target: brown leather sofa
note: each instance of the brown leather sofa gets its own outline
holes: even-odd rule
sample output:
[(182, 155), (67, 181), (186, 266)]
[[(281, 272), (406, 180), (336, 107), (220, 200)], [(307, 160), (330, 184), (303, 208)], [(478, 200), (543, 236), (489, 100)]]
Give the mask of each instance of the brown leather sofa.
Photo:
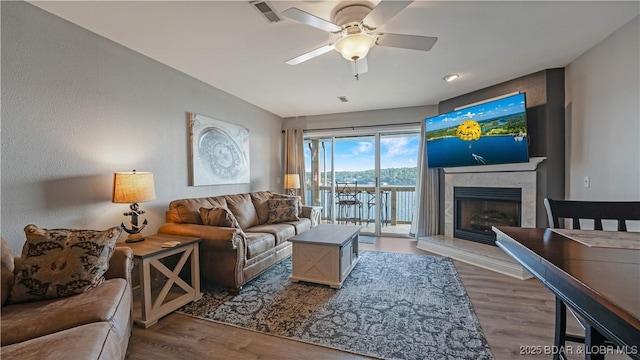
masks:
[[(291, 244), (288, 239), (317, 225), (320, 213), (316, 208), (301, 206), (300, 221), (271, 224), (267, 224), (268, 214), (268, 200), (273, 198), (276, 193), (268, 191), (258, 191), (249, 193), (211, 197), (174, 200), (170, 204), (166, 217), (167, 222), (160, 227), (158, 232), (164, 234), (199, 237), (203, 239), (200, 245), (200, 275), (205, 282), (219, 284), (227, 287), (232, 291), (238, 291), (243, 285), (263, 272), (270, 267), (291, 255)], [(204, 225), (199, 212), (201, 207), (208, 208), (227, 207), (237, 220), (241, 229)]]
[(100, 285), (81, 294), (54, 299), (12, 304), (5, 304), (13, 283), (14, 273), (14, 265), (20, 262), (19, 256), (14, 258), (6, 241), (2, 238), (1, 258), (2, 282), (1, 286), (2, 304), (0, 320), (1, 326), (1, 339), (0, 358), (8, 359), (124, 359), (130, 338), (132, 321), (131, 314), (132, 295), (131, 284), (131, 271), (133, 264), (133, 255), (130, 248), (116, 248), (110, 260), (109, 270), (105, 274), (106, 280)]

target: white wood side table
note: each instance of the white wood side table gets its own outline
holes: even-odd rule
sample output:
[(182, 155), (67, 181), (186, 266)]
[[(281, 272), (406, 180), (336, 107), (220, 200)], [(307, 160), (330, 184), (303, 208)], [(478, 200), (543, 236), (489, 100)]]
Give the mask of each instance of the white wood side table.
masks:
[[(133, 320), (139, 326), (146, 328), (153, 325), (162, 317), (190, 302), (201, 298), (199, 266), (199, 244), (201, 238), (166, 235), (158, 235), (146, 236), (144, 241), (133, 243), (122, 243), (117, 246), (130, 247), (133, 251), (135, 265), (138, 269), (140, 285), (134, 288)], [(190, 283), (182, 279), (179, 275), (188, 263), (190, 267)], [(181, 241), (176, 247), (164, 248), (162, 244), (169, 241)]]

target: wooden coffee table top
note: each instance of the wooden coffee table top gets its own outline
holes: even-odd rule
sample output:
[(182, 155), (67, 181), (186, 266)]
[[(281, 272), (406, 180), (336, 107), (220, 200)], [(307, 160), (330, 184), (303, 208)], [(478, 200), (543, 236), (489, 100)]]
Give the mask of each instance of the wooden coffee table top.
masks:
[(360, 231), (361, 226), (351, 225), (327, 224), (320, 224), (312, 228), (287, 240), (293, 242), (314, 244), (333, 245), (340, 246), (344, 244)]

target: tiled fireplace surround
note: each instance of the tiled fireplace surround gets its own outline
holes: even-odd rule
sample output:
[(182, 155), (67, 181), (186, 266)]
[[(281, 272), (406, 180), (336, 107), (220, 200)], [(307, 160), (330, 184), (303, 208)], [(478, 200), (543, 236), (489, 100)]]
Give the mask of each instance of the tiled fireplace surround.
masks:
[(513, 172), (495, 172), (473, 173), (451, 173), (445, 174), (444, 234), (449, 237), (454, 237), (454, 187), (489, 187), (522, 188), (521, 223), (521, 227), (535, 227), (536, 223), (536, 171), (515, 171)]
[(521, 279), (526, 279), (532, 277), (528, 272), (497, 247), (454, 238), (454, 187), (487, 187), (520, 188), (522, 192), (521, 205), (521, 227), (536, 227), (536, 204), (537, 178), (536, 167), (546, 158), (532, 158), (529, 163), (486, 166), (446, 169), (444, 179), (444, 235), (421, 238), (418, 243), (418, 247), (424, 250), (445, 256), (447, 256), (507, 275)]

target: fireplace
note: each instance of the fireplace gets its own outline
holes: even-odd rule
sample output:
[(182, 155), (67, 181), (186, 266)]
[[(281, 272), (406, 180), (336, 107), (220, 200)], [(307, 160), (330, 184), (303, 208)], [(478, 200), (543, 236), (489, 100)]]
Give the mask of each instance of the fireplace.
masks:
[(453, 190), (453, 213), (454, 237), (473, 241), (485, 244), (495, 245), (495, 234), (492, 230), (492, 226), (521, 226), (522, 192), (522, 188), (486, 187), (465, 187), (455, 186)]
[[(418, 248), (465, 262), (524, 280), (533, 276), (496, 246), (493, 236), (486, 242), (464, 239), (459, 239), (460, 235), (454, 235), (455, 218), (460, 206), (454, 199), (454, 189), (459, 192), (461, 188), (476, 188), (472, 192), (484, 192), (484, 188), (488, 190), (490, 196), (484, 195), (493, 201), (489, 204), (492, 208), (497, 204), (503, 205), (508, 209), (498, 208), (499, 212), (518, 212), (517, 220), (509, 220), (524, 228), (535, 228), (537, 223), (537, 200), (538, 177), (545, 179), (545, 168), (541, 169), (542, 174), (538, 173), (537, 167), (545, 158), (530, 158), (530, 163), (476, 166), (444, 169), (444, 181), (441, 185), (443, 190), (442, 196), (443, 218), (441, 218), (444, 234), (428, 236), (418, 239)], [(519, 202), (509, 198), (505, 199), (497, 199), (491, 193), (495, 187), (515, 192), (520, 196)], [(483, 198), (468, 199), (472, 207), (470, 213), (484, 213), (486, 208)], [(547, 223), (543, 208), (542, 211), (540, 224)], [(484, 235), (487, 226), (480, 226)], [(463, 208), (470, 205), (462, 203)]]
[[(520, 191), (519, 220), (518, 226), (528, 228), (536, 227), (537, 201), (537, 165), (545, 158), (532, 158), (529, 163), (486, 166), (476, 166), (472, 168), (458, 168), (446, 169), (444, 177), (444, 237), (458, 238), (458, 235), (454, 235), (455, 219), (457, 208), (454, 193), (454, 188), (501, 188), (510, 191)], [(494, 244), (493, 234), (492, 238), (486, 243)], [(513, 205), (514, 200), (503, 201)]]

